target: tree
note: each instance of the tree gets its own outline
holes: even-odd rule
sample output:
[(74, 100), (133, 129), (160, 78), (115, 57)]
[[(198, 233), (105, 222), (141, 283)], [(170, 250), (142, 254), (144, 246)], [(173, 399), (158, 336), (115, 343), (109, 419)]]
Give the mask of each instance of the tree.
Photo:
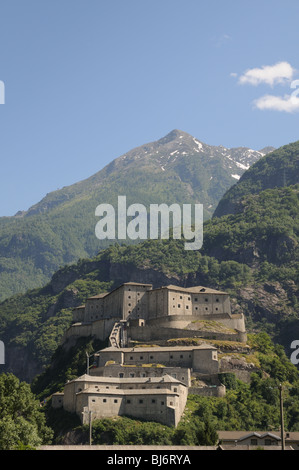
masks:
[(0, 448), (3, 450), (14, 450), (28, 448), (35, 448), (40, 445), (50, 443), (53, 434), (51, 429), (46, 426), (45, 421), (45, 417), (40, 408), (40, 404), (32, 393), (29, 385), (24, 382), (20, 382), (18, 378), (9, 373), (0, 375)]

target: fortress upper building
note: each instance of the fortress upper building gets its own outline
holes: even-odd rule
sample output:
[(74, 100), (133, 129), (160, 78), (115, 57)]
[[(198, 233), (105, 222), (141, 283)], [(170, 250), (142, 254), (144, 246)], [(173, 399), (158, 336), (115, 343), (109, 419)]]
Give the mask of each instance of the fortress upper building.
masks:
[(115, 322), (125, 322), (128, 327), (134, 328), (137, 333), (136, 327), (147, 327), (143, 334), (154, 328), (189, 329), (188, 325), (201, 321), (214, 321), (219, 322), (227, 329), (233, 330), (243, 342), (245, 333), (245, 324), (243, 314), (232, 314), (229, 294), (224, 292), (201, 286), (187, 288), (171, 285), (155, 288), (150, 284), (127, 282), (108, 293), (101, 294), (88, 298), (85, 305), (79, 306), (73, 310), (73, 323), (66, 336), (86, 336), (91, 335), (103, 340), (111, 334)]
[(85, 306), (75, 309), (74, 314), (74, 320), (87, 322), (105, 318), (118, 318), (124, 320), (142, 318), (146, 320), (151, 320), (167, 316), (193, 316), (231, 314), (229, 295), (227, 293), (200, 286), (189, 288), (184, 288), (171, 285), (154, 289), (151, 284), (144, 284), (128, 282), (109, 293), (100, 294), (93, 297), (88, 298)]

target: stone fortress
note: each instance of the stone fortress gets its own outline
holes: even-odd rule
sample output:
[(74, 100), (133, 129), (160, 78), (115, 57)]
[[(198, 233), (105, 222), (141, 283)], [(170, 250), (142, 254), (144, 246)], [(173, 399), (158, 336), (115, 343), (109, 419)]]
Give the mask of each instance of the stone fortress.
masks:
[[(88, 298), (85, 305), (73, 309), (73, 323), (66, 332), (62, 342), (84, 336), (107, 340), (110, 345), (94, 354), (92, 367), (87, 366), (86, 374), (65, 384), (64, 392), (52, 395), (52, 406), (61, 407), (80, 416), (83, 424), (93, 419), (123, 415), (156, 421), (172, 426), (177, 426), (185, 407), (188, 394), (193, 393), (209, 396), (224, 396), (225, 388), (219, 381), (219, 365), (217, 348), (209, 343), (209, 339), (246, 343), (245, 323), (243, 314), (232, 314), (229, 294), (201, 286), (186, 288), (170, 285), (154, 289), (152, 285), (132, 282), (128, 282), (109, 292)], [(184, 341), (184, 337), (187, 342), (193, 339), (192, 345), (174, 345), (179, 341)]]

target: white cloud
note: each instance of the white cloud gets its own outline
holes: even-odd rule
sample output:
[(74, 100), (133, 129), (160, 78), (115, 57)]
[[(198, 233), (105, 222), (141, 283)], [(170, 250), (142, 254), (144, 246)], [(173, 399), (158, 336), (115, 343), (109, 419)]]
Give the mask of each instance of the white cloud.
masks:
[(245, 84), (258, 85), (263, 83), (272, 86), (281, 83), (285, 83), (291, 81), (295, 70), (288, 62), (280, 62), (276, 64), (271, 66), (263, 66), (260, 68), (255, 68), (247, 70), (239, 79), (239, 84)]
[(261, 110), (272, 110), (281, 111), (289, 113), (299, 112), (299, 100), (298, 96), (286, 95), (282, 97), (271, 95), (265, 95), (254, 101), (255, 107)]

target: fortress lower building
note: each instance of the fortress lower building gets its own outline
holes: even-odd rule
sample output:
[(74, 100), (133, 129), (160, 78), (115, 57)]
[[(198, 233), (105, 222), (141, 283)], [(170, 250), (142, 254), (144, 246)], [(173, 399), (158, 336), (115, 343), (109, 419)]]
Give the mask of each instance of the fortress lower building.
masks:
[(158, 378), (118, 378), (96, 377), (88, 375), (84, 375), (76, 379), (71, 381), (66, 384), (63, 394), (55, 394), (52, 398), (54, 407), (59, 407), (59, 400), (63, 400), (63, 406), (66, 411), (77, 413), (81, 418), (83, 424), (88, 423), (90, 413), (93, 420), (125, 415), (133, 417), (157, 421), (170, 426), (177, 426), (185, 407), (189, 387), (168, 375), (164, 375)]
[[(93, 368), (86, 374), (65, 384), (64, 393), (57, 393), (52, 396), (52, 407), (63, 407), (67, 411), (75, 413), (81, 418), (83, 424), (88, 423), (90, 415), (93, 420), (125, 415), (159, 422), (169, 426), (177, 426), (184, 410), (191, 383), (191, 371), (205, 377), (214, 376), (218, 374), (218, 364), (217, 349), (210, 345), (204, 344), (199, 346), (189, 347), (122, 348), (110, 347), (104, 349), (95, 354), (95, 363)], [(213, 393), (217, 392), (218, 388), (214, 384)], [(221, 393), (226, 393), (222, 386)], [(155, 362), (149, 364), (150, 359)]]

